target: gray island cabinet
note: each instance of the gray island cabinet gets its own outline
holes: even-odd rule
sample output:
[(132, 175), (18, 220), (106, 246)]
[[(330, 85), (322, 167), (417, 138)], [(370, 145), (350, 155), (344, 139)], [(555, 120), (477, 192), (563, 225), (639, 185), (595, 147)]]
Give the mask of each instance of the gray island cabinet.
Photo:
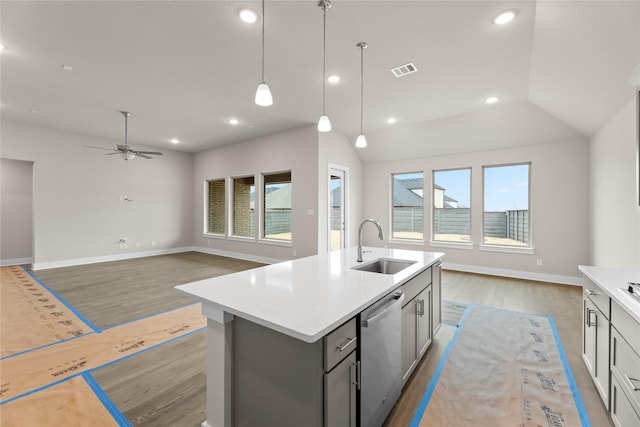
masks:
[[(178, 286), (177, 290), (201, 300), (203, 313), (207, 318), (207, 418), (202, 427), (259, 426), (310, 426), (325, 427), (356, 426), (359, 421), (359, 391), (361, 376), (360, 313), (394, 291), (418, 292), (410, 297), (413, 317), (408, 333), (402, 321), (402, 336), (409, 334), (420, 348), (411, 347), (415, 356), (413, 368), (426, 349), (439, 319), (433, 319), (430, 313), (439, 312), (439, 301), (435, 309), (433, 286), (437, 284), (439, 297), (439, 264), (443, 253), (376, 248), (367, 248), (364, 264), (356, 262), (356, 247), (349, 249), (295, 260)], [(352, 269), (380, 258), (412, 261), (411, 265), (394, 274), (384, 274)], [(402, 355), (405, 360), (404, 337)]]

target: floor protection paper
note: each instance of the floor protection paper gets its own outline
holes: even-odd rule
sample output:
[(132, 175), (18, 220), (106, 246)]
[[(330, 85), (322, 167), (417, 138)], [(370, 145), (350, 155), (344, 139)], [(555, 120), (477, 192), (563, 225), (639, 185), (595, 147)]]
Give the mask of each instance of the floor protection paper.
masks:
[(411, 427), (444, 426), (456, 427), (473, 426), (546, 426), (551, 427), (574, 426), (590, 426), (589, 421), (576, 386), (552, 320), (547, 317), (471, 304), (468, 308), (452, 341), (449, 345), (414, 417)]

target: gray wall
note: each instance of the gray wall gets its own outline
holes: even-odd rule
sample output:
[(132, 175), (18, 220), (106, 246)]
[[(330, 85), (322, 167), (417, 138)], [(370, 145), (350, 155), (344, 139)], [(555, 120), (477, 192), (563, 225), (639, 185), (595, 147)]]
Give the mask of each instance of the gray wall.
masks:
[[(195, 155), (192, 188), (195, 206), (192, 237), (196, 247), (206, 251), (234, 255), (257, 260), (284, 260), (316, 254), (318, 222), (317, 218), (318, 158), (318, 133), (314, 126), (307, 126), (301, 128), (244, 142), (202, 152)], [(241, 240), (230, 238), (212, 238), (204, 235), (204, 189), (206, 180), (251, 175), (256, 175), (256, 186), (260, 186), (260, 173), (281, 171), (292, 170), (292, 232), (293, 240), (291, 244), (266, 242), (259, 239)]]
[[(82, 147), (88, 145), (111, 148), (119, 142), (3, 121), (1, 130), (2, 146), (2, 157), (34, 163), (33, 187), (34, 195), (34, 241), (33, 256), (36, 269), (130, 257), (140, 253), (154, 253), (192, 246), (193, 200), (192, 176), (193, 155), (163, 149), (164, 155), (153, 160), (136, 159), (126, 162), (117, 156), (105, 156), (103, 151)], [(118, 243), (120, 237), (128, 237), (128, 249), (120, 249)], [(128, 196), (133, 202), (120, 202), (120, 196)]]
[(591, 160), (590, 189), (590, 227), (592, 231), (590, 246), (590, 264), (604, 267), (640, 269), (640, 210), (636, 203), (636, 130), (638, 114), (635, 99), (629, 103), (590, 139)]
[[(364, 211), (366, 215), (381, 221), (385, 229), (385, 236), (389, 236), (390, 220), (390, 174), (395, 173), (425, 171), (425, 189), (432, 188), (432, 170), (472, 167), (472, 209), (477, 210), (472, 216), (471, 231), (472, 247), (457, 247), (453, 245), (436, 245), (430, 243), (432, 202), (430, 196), (426, 197), (424, 226), (425, 242), (411, 245), (390, 241), (380, 242), (369, 235), (366, 243), (375, 246), (384, 244), (391, 247), (446, 252), (445, 263), (469, 270), (494, 274), (520, 272), (525, 277), (570, 283), (579, 283), (578, 265), (589, 262), (589, 145), (584, 139), (554, 143), (416, 159), (401, 161), (368, 164), (364, 166)], [(532, 254), (485, 251), (480, 249), (483, 193), (482, 184), (482, 166), (514, 163), (531, 162), (531, 195), (530, 216), (532, 224), (531, 240), (534, 250)], [(580, 215), (562, 215), (569, 210), (583, 213)], [(542, 259), (543, 266), (537, 267), (537, 259)]]
[(0, 243), (0, 265), (9, 265), (19, 263), (31, 263), (33, 254), (33, 169), (33, 163), (29, 162), (5, 159), (0, 159)]

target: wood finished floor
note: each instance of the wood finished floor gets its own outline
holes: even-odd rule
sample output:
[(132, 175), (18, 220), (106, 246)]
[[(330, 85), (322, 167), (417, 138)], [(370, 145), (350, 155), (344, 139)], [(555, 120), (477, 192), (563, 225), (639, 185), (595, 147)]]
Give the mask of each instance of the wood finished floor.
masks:
[[(172, 286), (204, 278), (255, 267), (260, 264), (197, 253), (185, 253), (157, 257), (36, 272), (37, 276), (69, 302), (81, 313), (99, 327), (111, 326), (188, 304), (192, 301), (175, 293)], [(205, 333), (201, 331), (96, 371), (92, 375), (116, 405), (135, 426), (175, 426), (198, 427), (205, 417), (206, 357)], [(581, 359), (581, 287), (575, 287), (447, 271), (443, 271), (442, 298), (463, 303), (474, 303), (552, 316), (593, 427), (613, 426)], [(400, 399), (385, 423), (387, 427), (408, 426), (445, 348), (455, 331), (455, 327), (443, 325), (426, 355), (407, 384)]]

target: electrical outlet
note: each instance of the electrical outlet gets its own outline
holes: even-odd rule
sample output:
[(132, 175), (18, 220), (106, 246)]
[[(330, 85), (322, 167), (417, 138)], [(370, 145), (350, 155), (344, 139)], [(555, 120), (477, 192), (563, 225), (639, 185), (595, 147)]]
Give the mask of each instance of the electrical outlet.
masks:
[(538, 267), (541, 267), (543, 264), (543, 260), (541, 259), (537, 259), (537, 261), (536, 262)]
[(121, 237), (119, 240), (119, 248), (122, 249), (127, 249), (127, 238), (125, 237)]

